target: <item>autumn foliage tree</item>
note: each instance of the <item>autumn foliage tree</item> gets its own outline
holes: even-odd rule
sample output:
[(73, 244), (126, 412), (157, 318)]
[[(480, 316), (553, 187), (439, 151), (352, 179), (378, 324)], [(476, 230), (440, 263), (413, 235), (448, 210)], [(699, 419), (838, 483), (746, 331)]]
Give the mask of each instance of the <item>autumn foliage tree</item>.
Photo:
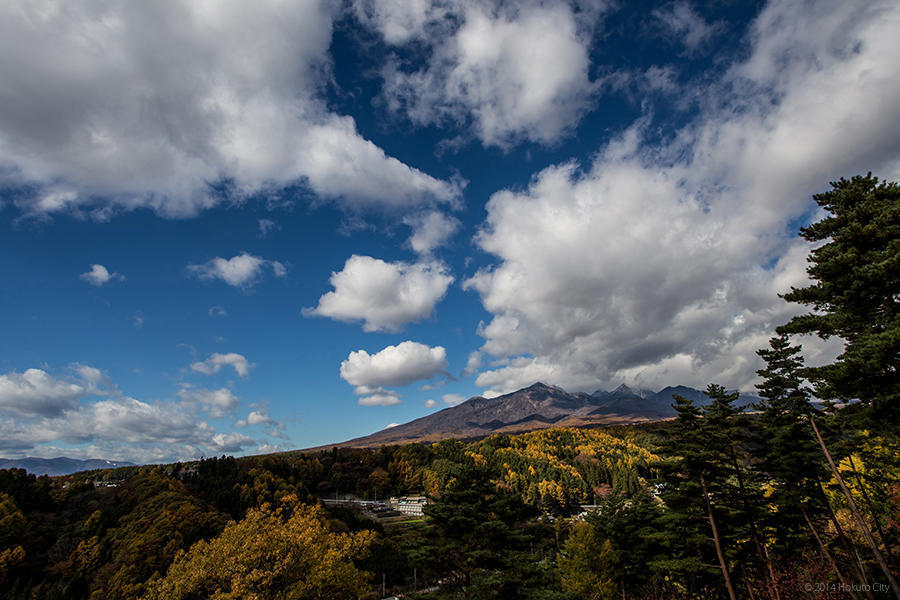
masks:
[(336, 598), (361, 598), (368, 590), (368, 574), (356, 568), (353, 561), (364, 556), (375, 537), (374, 532), (333, 533), (328, 528), (324, 511), (319, 507), (299, 504), (295, 497), (287, 497), (275, 508), (267, 504), (249, 511), (243, 520), (230, 523), (219, 536), (209, 541), (200, 541), (176, 559), (164, 577), (152, 583), (144, 599), (149, 600), (184, 600), (196, 598), (212, 598), (218, 600), (322, 600)]
[(615, 598), (617, 589), (612, 577), (614, 566), (614, 551), (610, 540), (601, 541), (596, 534), (594, 526), (580, 520), (574, 527), (557, 558), (560, 579), (564, 590), (583, 600), (609, 600)]

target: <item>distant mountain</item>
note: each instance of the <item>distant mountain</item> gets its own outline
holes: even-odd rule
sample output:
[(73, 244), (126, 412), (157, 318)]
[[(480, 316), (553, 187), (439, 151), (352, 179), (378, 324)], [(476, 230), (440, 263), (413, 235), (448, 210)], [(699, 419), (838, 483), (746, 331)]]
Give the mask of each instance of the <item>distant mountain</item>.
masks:
[[(610, 392), (599, 390), (591, 395), (598, 400), (597, 414), (637, 414), (650, 420), (655, 420), (673, 417), (677, 414), (671, 406), (675, 403), (674, 396), (679, 395), (694, 402), (698, 405), (706, 405), (710, 400), (702, 391), (685, 386), (668, 386), (657, 392), (646, 390), (633, 390), (624, 384)], [(742, 396), (737, 404), (744, 405), (757, 400), (754, 396)]]
[(24, 469), (30, 473), (37, 475), (48, 475), (53, 476), (70, 474), (82, 471), (130, 466), (134, 466), (133, 463), (100, 459), (90, 459), (84, 460), (61, 457), (49, 459), (33, 457), (27, 457), (20, 459), (0, 459), (0, 469), (10, 469), (17, 468)]
[[(669, 386), (657, 392), (649, 390), (635, 390), (623, 385), (611, 391), (597, 390), (593, 394), (573, 393), (540, 382), (515, 392), (489, 399), (479, 396), (416, 420), (336, 445), (354, 447), (369, 447), (416, 442), (431, 442), (450, 438), (467, 439), (480, 437), (494, 433), (516, 433), (558, 426), (590, 426), (623, 424), (661, 420), (675, 416), (673, 396), (677, 394), (692, 400), (699, 405), (708, 404), (708, 398), (702, 391), (684, 386)], [(742, 396), (739, 404), (745, 405), (757, 400), (755, 396)]]

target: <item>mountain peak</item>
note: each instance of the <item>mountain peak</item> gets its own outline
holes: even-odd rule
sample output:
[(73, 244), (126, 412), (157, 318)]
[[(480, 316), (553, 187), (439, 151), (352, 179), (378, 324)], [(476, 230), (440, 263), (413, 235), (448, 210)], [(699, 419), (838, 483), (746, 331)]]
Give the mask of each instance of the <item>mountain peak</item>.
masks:
[(523, 390), (518, 391), (530, 390), (549, 389), (554, 389), (553, 387), (539, 381), (529, 386)]

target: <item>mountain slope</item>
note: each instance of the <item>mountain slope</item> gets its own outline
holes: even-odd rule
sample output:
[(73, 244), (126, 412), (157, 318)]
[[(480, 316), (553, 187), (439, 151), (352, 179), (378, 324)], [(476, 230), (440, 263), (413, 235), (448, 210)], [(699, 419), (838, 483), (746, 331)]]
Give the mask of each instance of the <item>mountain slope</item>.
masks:
[[(702, 405), (709, 401), (701, 391), (684, 386), (669, 386), (658, 392), (647, 390), (634, 390), (623, 385), (612, 391), (598, 390), (592, 394), (572, 393), (540, 382), (515, 392), (489, 399), (477, 396), (457, 405), (400, 425), (342, 443), (336, 446), (369, 447), (416, 442), (431, 442), (449, 438), (468, 439), (496, 433), (516, 433), (556, 426), (591, 426), (621, 424), (659, 420), (675, 416), (673, 394), (679, 394)], [(756, 398), (742, 396), (741, 403), (746, 404)]]

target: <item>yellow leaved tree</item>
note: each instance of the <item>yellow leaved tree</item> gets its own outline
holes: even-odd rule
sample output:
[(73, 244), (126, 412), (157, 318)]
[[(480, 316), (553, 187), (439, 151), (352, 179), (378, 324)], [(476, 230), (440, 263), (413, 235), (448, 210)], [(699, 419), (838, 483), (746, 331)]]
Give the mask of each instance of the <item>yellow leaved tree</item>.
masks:
[(611, 542), (607, 540), (601, 543), (592, 526), (583, 521), (578, 521), (564, 544), (562, 551), (557, 557), (558, 571), (563, 590), (583, 600), (612, 600), (616, 595), (616, 587), (612, 579), (613, 563), (615, 559)]
[(367, 591), (369, 574), (355, 568), (353, 560), (364, 556), (375, 537), (374, 532), (364, 531), (350, 534), (334, 533), (329, 530), (322, 507), (301, 505), (293, 495), (282, 499), (281, 507), (273, 508), (267, 504), (249, 511), (242, 521), (229, 523), (219, 536), (209, 541), (200, 541), (176, 558), (165, 576), (151, 583), (144, 600), (185, 600), (189, 598), (209, 598), (213, 600), (316, 600), (361, 598)]

